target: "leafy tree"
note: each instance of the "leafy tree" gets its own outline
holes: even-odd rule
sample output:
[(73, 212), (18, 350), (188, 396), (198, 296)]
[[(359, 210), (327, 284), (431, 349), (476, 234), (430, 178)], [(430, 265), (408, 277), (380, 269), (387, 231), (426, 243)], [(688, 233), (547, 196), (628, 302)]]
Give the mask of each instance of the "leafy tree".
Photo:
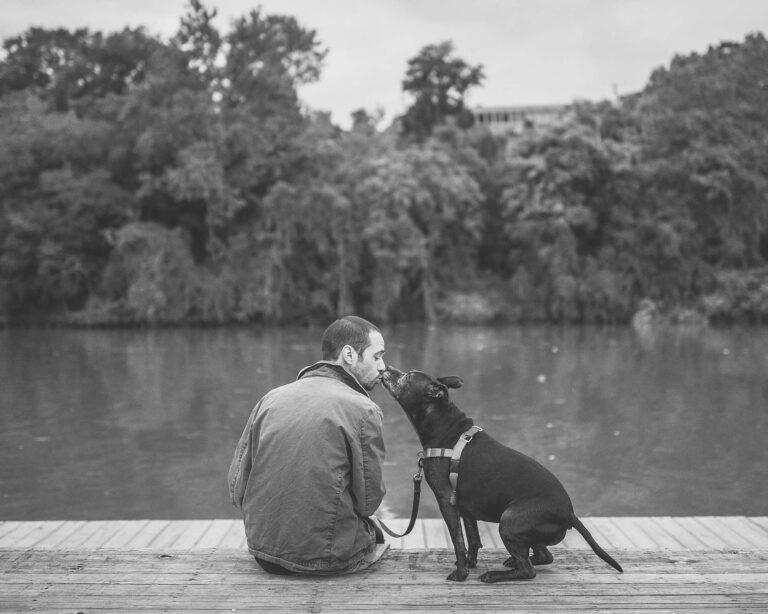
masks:
[(403, 91), (410, 93), (414, 98), (414, 102), (407, 110), (402, 119), (403, 133), (421, 139), (430, 135), (434, 127), (452, 118), (459, 127), (470, 127), (473, 122), (473, 116), (464, 104), (464, 96), (470, 88), (481, 84), (484, 78), (482, 65), (471, 66), (461, 59), (453, 55), (453, 44), (449, 41), (438, 44), (425, 46), (413, 59), (409, 60), (405, 78), (402, 83)]
[(768, 257), (768, 205), (764, 197), (768, 190), (768, 107), (765, 96), (768, 85), (768, 42), (761, 33), (748, 35), (743, 43), (722, 43), (709, 49), (706, 53), (675, 57), (668, 68), (659, 68), (652, 75), (647, 87), (636, 97), (628, 101), (641, 126), (647, 172), (653, 174), (653, 183), (680, 207), (686, 207), (704, 238), (702, 253), (709, 262), (731, 266), (764, 263)]
[(438, 319), (438, 300), (441, 289), (455, 283), (470, 269), (480, 235), (480, 191), (476, 183), (445, 147), (432, 141), (425, 147), (415, 146), (392, 152), (386, 157), (371, 161), (371, 174), (358, 185), (355, 199), (369, 211), (364, 237), (372, 256), (373, 270), (369, 279), (373, 286), (371, 309), (378, 320), (393, 319), (396, 305), (408, 317), (420, 317), (432, 322)]
[(355, 111), (351, 114), (352, 118), (352, 132), (361, 132), (368, 135), (372, 135), (375, 133), (377, 126), (383, 118), (384, 112), (382, 109), (378, 109), (373, 113), (361, 108)]
[(113, 251), (102, 282), (102, 295), (113, 298), (112, 305), (104, 306), (97, 297), (89, 308), (93, 311), (100, 310), (106, 313), (117, 311), (123, 319), (134, 322), (149, 323), (173, 323), (191, 319), (198, 282), (198, 277), (184, 231), (180, 229), (170, 230), (154, 223), (132, 222), (123, 226), (111, 235)]
[[(617, 282), (621, 277), (613, 262), (604, 260), (603, 246), (613, 240), (605, 232), (617, 210), (613, 188), (621, 179), (636, 148), (605, 136), (600, 130), (601, 122), (597, 121), (605, 108), (579, 108), (575, 119), (562, 126), (531, 131), (511, 142), (507, 162), (507, 186), (500, 197), (503, 204), (502, 217), (509, 247), (509, 264), (512, 269), (512, 289), (525, 318), (540, 317), (556, 321), (610, 320), (618, 314), (625, 316), (629, 306), (625, 303), (627, 289)], [(596, 290), (604, 295), (595, 296)]]
[(220, 33), (212, 23), (217, 14), (215, 9), (208, 10), (200, 0), (189, 0), (187, 12), (181, 19), (179, 29), (170, 43), (182, 52), (187, 59), (187, 67), (189, 71), (198, 75), (203, 82), (214, 88), (222, 86), (219, 82), (220, 77), (217, 62), (222, 46), (222, 38)]
[(100, 171), (75, 177), (70, 170), (44, 172), (38, 189), (23, 192), (18, 199), (7, 201), (7, 225), (0, 251), (0, 275), (13, 289), (6, 308), (12, 313), (35, 306), (35, 311), (77, 309), (82, 307), (99, 282), (101, 271), (109, 258), (110, 248), (104, 231), (121, 224), (130, 213), (130, 196), (119, 189)]
[(71, 31), (61, 29), (49, 30), (35, 27), (20, 35), (4, 41), (5, 58), (0, 64), (0, 96), (16, 91), (32, 89), (47, 102), (52, 110), (63, 111), (70, 109), (87, 110), (92, 101), (110, 94), (123, 93), (143, 80), (147, 66), (158, 44), (141, 29), (127, 29), (105, 36), (98, 32), (93, 33), (86, 29)]
[(321, 48), (314, 30), (305, 30), (293, 17), (278, 15), (263, 15), (259, 8), (234, 22), (231, 32), (225, 37), (225, 47), (226, 63), (222, 71), (222, 82), (225, 86), (224, 101), (229, 107), (244, 106), (257, 113), (281, 115), (291, 110), (298, 114), (297, 86), (317, 81), (327, 51)]
[(0, 140), (4, 144), (0, 158), (0, 283), (4, 288), (4, 309), (12, 313), (37, 313), (80, 308), (97, 284), (101, 268), (108, 258), (109, 246), (102, 232), (131, 218), (135, 212), (131, 195), (111, 182), (109, 175), (101, 166), (109, 147), (110, 129), (104, 122), (78, 118), (71, 114), (47, 112), (45, 104), (29, 92), (8, 94), (0, 99), (0, 111), (6, 121), (0, 123)]

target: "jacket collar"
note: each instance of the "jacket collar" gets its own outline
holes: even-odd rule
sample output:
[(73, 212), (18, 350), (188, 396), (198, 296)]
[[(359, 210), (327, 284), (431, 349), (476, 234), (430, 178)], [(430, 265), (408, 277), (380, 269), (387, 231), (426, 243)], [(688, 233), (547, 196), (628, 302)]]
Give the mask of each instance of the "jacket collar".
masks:
[(297, 376), (297, 380), (306, 376), (309, 377), (316, 376), (329, 377), (341, 381), (356, 391), (361, 393), (370, 398), (368, 392), (353, 375), (348, 372), (341, 366), (328, 361), (320, 361), (302, 369)]

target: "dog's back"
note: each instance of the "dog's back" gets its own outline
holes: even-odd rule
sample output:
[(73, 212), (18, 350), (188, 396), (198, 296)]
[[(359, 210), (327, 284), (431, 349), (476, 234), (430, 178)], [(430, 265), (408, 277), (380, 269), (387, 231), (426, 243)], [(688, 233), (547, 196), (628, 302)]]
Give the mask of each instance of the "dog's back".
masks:
[(573, 513), (572, 503), (564, 487), (554, 474), (532, 458), (499, 442), (485, 432), (479, 432), (465, 450), (461, 459), (457, 495), (458, 505), (463, 506), (479, 520), (498, 522), (505, 509), (511, 504), (523, 503), (546, 509), (553, 517), (553, 521), (567, 520)]

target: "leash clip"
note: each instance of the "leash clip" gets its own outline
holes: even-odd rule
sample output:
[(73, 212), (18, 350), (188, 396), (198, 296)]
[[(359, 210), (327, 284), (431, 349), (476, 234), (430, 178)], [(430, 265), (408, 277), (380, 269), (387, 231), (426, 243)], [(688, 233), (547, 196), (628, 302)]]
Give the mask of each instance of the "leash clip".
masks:
[(422, 479), (422, 473), (424, 457), (424, 453), (420, 450), (417, 454), (418, 471), (413, 475), (414, 482), (420, 482)]

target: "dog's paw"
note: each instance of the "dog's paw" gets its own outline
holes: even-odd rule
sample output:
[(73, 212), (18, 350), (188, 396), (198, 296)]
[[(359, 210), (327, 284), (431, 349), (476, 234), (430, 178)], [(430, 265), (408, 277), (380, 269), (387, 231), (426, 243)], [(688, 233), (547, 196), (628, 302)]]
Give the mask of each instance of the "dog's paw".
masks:
[(447, 580), (460, 582), (466, 580), (469, 574), (468, 568), (456, 568), (447, 578)]

